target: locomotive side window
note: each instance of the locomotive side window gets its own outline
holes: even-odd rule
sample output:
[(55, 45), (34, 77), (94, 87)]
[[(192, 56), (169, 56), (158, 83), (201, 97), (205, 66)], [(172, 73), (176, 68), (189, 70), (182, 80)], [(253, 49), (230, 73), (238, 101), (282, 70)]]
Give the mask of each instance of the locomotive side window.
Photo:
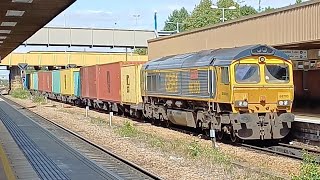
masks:
[(284, 64), (267, 64), (265, 67), (266, 77), (265, 75), (266, 81), (266, 82), (271, 83), (288, 83), (289, 81), (289, 69), (288, 65)]
[(255, 64), (238, 64), (235, 66), (235, 70), (236, 82), (239, 83), (259, 83), (260, 81), (260, 77), (259, 66)]
[(224, 84), (229, 84), (230, 80), (229, 82), (229, 68), (227, 67), (221, 67), (221, 82)]
[(147, 91), (152, 92), (158, 91), (157, 90), (157, 84), (159, 80), (159, 75), (155, 74), (148, 74), (147, 79)]

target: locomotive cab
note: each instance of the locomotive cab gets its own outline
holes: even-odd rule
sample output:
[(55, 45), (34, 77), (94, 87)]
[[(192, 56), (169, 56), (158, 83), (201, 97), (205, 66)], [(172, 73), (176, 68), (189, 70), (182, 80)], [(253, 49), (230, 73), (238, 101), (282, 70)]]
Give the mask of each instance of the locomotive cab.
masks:
[(284, 137), (290, 132), (291, 124), (294, 120), (294, 116), (291, 112), (294, 92), (293, 77), (292, 64), (289, 60), (270, 55), (267, 53), (258, 53), (250, 57), (234, 61), (230, 66), (230, 77), (231, 103), (233, 115), (229, 116), (232, 122), (234, 134), (244, 140), (257, 139), (280, 139)]

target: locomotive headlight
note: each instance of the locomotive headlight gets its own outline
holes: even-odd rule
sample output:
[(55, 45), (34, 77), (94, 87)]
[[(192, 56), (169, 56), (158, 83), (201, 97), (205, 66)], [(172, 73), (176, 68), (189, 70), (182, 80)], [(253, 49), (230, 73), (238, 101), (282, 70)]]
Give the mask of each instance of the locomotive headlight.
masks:
[(240, 107), (244, 108), (248, 107), (248, 102), (246, 101), (235, 101), (235, 107), (242, 108)]
[(291, 102), (290, 100), (282, 100), (278, 101), (278, 106), (290, 106)]

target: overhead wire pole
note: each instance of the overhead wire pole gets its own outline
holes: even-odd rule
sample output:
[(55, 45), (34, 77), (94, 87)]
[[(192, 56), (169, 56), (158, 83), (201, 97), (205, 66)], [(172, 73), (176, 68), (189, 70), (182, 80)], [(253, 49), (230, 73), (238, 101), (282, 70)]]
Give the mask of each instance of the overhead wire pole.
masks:
[(135, 43), (136, 39), (136, 31), (138, 20), (138, 18), (141, 16), (138, 14), (133, 15), (134, 19), (135, 17), (135, 22), (134, 35), (134, 51), (136, 48), (136, 41)]

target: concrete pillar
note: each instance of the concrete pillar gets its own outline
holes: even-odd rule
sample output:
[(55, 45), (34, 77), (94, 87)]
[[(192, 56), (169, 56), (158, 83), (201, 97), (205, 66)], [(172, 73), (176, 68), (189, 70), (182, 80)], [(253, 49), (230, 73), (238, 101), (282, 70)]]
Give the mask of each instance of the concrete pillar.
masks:
[(9, 68), (10, 72), (9, 77), (9, 83), (10, 91), (16, 89), (21, 88), (23, 87), (21, 77), (21, 72), (20, 68), (16, 66), (13, 66)]

